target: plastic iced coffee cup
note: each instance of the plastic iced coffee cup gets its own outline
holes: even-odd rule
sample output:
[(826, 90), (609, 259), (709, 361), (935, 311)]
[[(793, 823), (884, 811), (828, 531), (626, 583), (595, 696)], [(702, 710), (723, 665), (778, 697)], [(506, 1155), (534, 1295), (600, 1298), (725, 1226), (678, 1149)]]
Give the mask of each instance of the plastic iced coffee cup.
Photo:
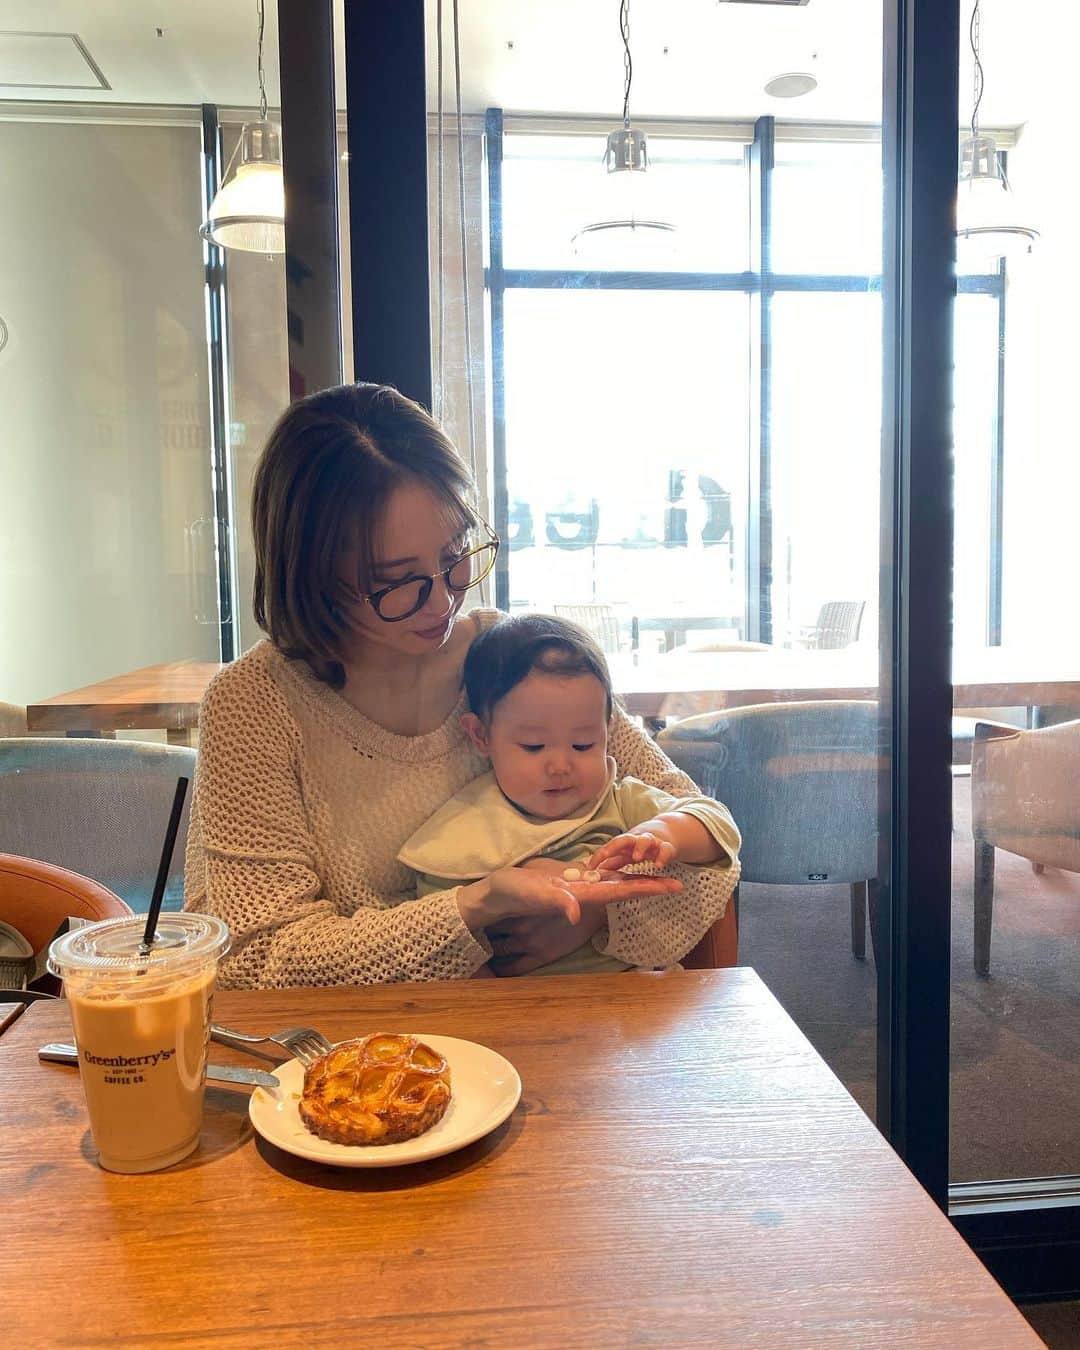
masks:
[(147, 916), (114, 919), (92, 924), (59, 937), (50, 947), (49, 970), (62, 979), (70, 1009), (92, 1134), (103, 1167), (114, 1172), (139, 1173), (165, 1168), (190, 1154), (197, 1145), (202, 1122), (205, 1068), (217, 964), (230, 946), (227, 925), (212, 916), (189, 913), (161, 915), (150, 953), (139, 951)]

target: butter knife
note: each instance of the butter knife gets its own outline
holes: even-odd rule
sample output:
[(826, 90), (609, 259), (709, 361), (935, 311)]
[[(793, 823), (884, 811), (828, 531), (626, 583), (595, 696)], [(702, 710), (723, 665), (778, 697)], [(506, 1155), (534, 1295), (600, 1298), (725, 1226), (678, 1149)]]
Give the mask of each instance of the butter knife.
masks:
[[(261, 1070), (244, 1067), (225, 1066), (208, 1063), (206, 1067), (206, 1080), (235, 1085), (259, 1086), (275, 1092), (280, 1088), (280, 1082), (274, 1075)], [(78, 1065), (77, 1047), (70, 1043), (49, 1043), (39, 1048), (38, 1056), (41, 1061)]]

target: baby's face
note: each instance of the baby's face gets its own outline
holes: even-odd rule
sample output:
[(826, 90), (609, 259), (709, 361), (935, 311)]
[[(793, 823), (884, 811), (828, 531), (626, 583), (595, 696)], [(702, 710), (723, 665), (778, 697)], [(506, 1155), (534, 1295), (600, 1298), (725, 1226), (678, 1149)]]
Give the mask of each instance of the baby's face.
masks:
[(498, 784), (505, 795), (519, 808), (535, 816), (553, 819), (572, 817), (601, 793), (607, 776), (607, 702), (602, 684), (591, 674), (560, 675), (534, 670), (494, 708), (487, 731), (487, 749)]

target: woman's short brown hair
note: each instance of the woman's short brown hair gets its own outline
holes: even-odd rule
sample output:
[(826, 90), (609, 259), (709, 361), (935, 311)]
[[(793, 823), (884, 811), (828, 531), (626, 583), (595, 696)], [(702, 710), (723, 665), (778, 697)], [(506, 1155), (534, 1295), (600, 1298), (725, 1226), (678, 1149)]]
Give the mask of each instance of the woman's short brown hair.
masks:
[(361, 382), (318, 392), (291, 404), (274, 426), (254, 473), (252, 504), (255, 565), (253, 607), (256, 620), (285, 656), (305, 659), (316, 675), (338, 689), (345, 681), (340, 644), (348, 626), (336, 600), (339, 588), (334, 564), (340, 551), (359, 540), (362, 591), (370, 584), (373, 535), (391, 492), (403, 481), (413, 479), (429, 485), (468, 526), (478, 519), (471, 505), (474, 486), (471, 475), (449, 438), (426, 410), (391, 387)]

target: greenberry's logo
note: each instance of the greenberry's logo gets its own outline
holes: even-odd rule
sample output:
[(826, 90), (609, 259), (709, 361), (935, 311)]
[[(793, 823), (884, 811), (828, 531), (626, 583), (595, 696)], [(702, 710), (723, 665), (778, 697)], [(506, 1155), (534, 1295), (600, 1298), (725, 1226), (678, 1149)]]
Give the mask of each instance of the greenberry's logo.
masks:
[(175, 1049), (164, 1049), (145, 1055), (129, 1057), (125, 1056), (104, 1057), (96, 1055), (84, 1049), (81, 1056), (88, 1064), (110, 1068), (129, 1068), (156, 1067), (158, 1063), (168, 1061), (175, 1053)]

